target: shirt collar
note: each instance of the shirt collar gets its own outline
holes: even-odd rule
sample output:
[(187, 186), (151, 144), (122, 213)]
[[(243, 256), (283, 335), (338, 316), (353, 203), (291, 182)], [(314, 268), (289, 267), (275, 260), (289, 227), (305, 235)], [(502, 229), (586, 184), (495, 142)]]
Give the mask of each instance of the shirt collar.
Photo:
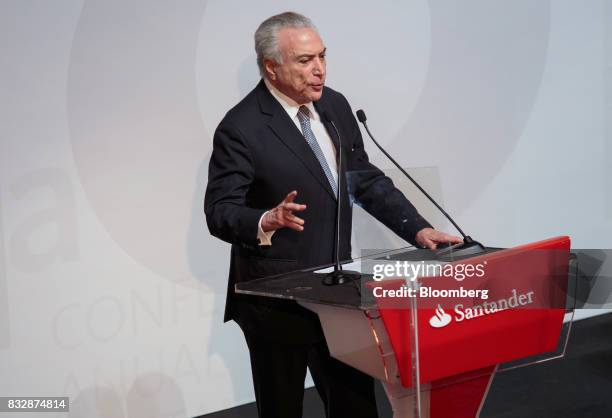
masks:
[[(266, 86), (272, 95), (281, 105), (290, 117), (292, 119), (296, 118), (298, 113), (301, 106), (295, 101), (289, 97), (284, 94), (272, 85), (268, 80), (264, 78), (264, 82)], [(312, 102), (307, 102), (309, 103), (303, 104), (310, 110), (310, 117), (317, 121), (319, 120), (319, 116)]]

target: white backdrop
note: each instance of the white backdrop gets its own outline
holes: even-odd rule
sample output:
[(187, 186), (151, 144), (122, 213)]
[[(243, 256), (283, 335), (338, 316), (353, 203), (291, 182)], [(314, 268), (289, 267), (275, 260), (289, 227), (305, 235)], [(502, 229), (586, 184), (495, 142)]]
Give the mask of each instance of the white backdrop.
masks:
[[(230, 246), (209, 236), (201, 208), (213, 132), (224, 113), (253, 87), (258, 79), (251, 34), (265, 17), (286, 10), (300, 11), (314, 19), (328, 48), (328, 84), (346, 94), (355, 109), (364, 108), (379, 140), (407, 167), (435, 167), (445, 205), (472, 235), (489, 245), (506, 246), (568, 233), (577, 248), (611, 248), (612, 226), (612, 4), (606, 0), (424, 1), (232, 1), (88, 0), (40, 1), (4, 0), (0, 5), (0, 122), (0, 396), (71, 396), (71, 417), (191, 417), (253, 400), (246, 347), (235, 324), (221, 325)], [(594, 303), (610, 302), (610, 262), (606, 262), (592, 292)], [(372, 160), (384, 168), (391, 166), (368, 144)]]

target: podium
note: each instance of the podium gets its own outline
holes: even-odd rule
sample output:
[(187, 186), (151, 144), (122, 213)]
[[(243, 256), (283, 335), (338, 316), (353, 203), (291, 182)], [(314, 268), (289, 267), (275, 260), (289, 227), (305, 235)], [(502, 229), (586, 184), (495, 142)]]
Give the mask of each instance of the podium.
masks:
[(559, 237), (507, 249), (489, 248), (483, 253), (466, 259), (454, 259), (452, 253), (439, 260), (432, 251), (412, 249), (374, 252), (351, 262), (350, 268), (361, 272), (361, 280), (337, 286), (324, 286), (321, 279), (331, 266), (303, 270), (236, 284), (236, 293), (293, 300), (318, 314), (331, 356), (381, 381), (396, 418), (469, 418), (479, 416), (491, 383), (497, 373), (563, 357), (571, 329), (575, 304), (576, 262), (570, 254), (570, 237)]

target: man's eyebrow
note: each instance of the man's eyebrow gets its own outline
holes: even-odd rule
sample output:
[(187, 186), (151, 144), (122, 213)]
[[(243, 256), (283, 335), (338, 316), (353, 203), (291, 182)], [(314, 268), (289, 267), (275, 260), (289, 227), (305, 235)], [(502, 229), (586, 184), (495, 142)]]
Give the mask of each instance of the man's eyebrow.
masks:
[(297, 55), (296, 57), (297, 59), (306, 58), (311, 58), (317, 55), (325, 54), (327, 49), (328, 48), (323, 48), (325, 49), (316, 54), (305, 54)]

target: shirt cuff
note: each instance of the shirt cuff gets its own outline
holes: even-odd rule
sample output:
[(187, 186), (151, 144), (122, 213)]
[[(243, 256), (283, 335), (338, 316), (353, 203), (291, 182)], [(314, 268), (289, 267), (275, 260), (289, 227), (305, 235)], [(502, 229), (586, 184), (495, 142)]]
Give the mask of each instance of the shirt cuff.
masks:
[(271, 246), (272, 244), (271, 239), (276, 230), (268, 231), (269, 232), (264, 232), (261, 225), (262, 223), (263, 218), (268, 212), (267, 210), (260, 218), (258, 224), (258, 229), (257, 238), (259, 242), (259, 246)]

